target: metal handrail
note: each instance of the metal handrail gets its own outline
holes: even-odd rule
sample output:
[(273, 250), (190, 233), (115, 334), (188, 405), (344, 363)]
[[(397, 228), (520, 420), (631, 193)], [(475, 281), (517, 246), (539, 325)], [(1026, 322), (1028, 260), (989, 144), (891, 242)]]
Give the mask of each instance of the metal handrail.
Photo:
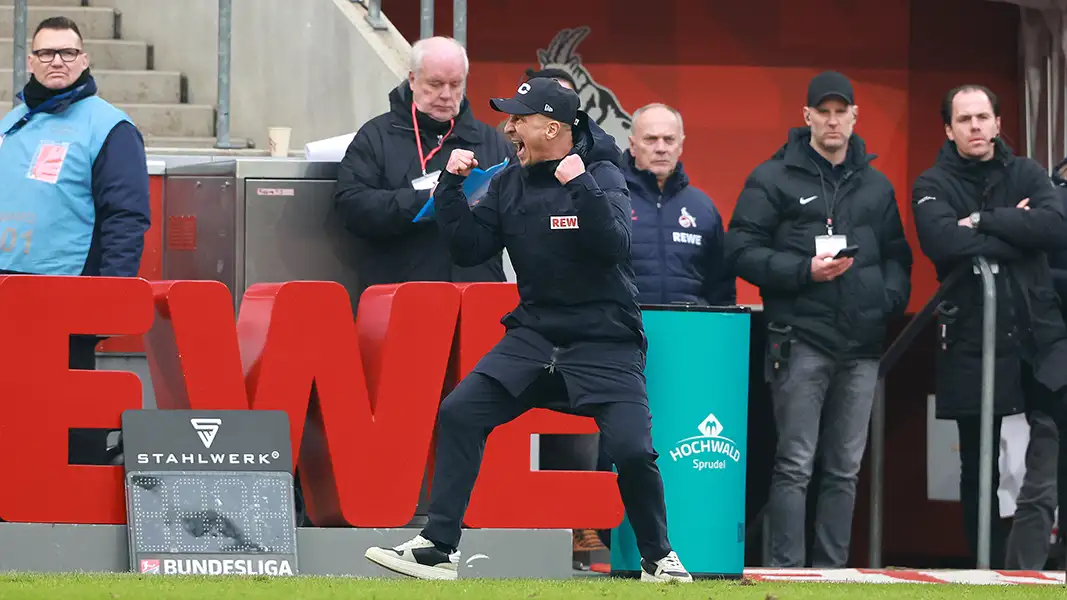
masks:
[(932, 297), (913, 318), (886, 351), (879, 363), (878, 379), (871, 418), (871, 476), (869, 562), (872, 568), (884, 567), (882, 557), (885, 436), (885, 377), (936, 314), (938, 306), (946, 293), (968, 274), (977, 269), (983, 284), (983, 320), (980, 467), (979, 480), (978, 569), (988, 569), (990, 562), (990, 537), (991, 533), (993, 414), (996, 324), (996, 291), (992, 268), (984, 257), (977, 257), (972, 264), (963, 265), (949, 274)]
[(999, 440), (993, 440), (993, 416), (994, 402), (997, 293), (992, 269), (985, 257), (976, 257), (975, 262), (982, 280), (983, 294), (982, 386), (981, 395), (979, 489), (979, 520), (978, 524), (977, 565), (978, 569), (988, 569), (990, 565), (990, 551), (992, 499), (993, 443), (999, 444)]
[[(463, 46), (467, 46), (467, 0), (453, 0), (453, 38)], [(426, 39), (434, 36), (435, 0), (420, 0), (420, 39)], [(350, 0), (354, 3), (359, 4), (367, 9), (366, 21), (376, 30), (382, 30), (387, 29), (387, 25), (382, 15), (382, 8), (383, 0)]]
[(871, 463), (870, 512), (869, 563), (872, 568), (879, 568), (883, 566), (882, 561), (884, 482), (885, 430), (885, 377), (914, 342), (922, 331), (933, 319), (937, 312), (937, 308), (945, 294), (961, 281), (970, 269), (970, 264), (958, 268), (950, 273), (941, 284), (935, 293), (903, 329), (880, 359), (877, 382), (871, 417), (870, 449)]
[(216, 148), (223, 149), (231, 149), (230, 136), (230, 116), (231, 102), (230, 98), (231, 80), (232, 5), (232, 0), (219, 0), (218, 17), (217, 89), (216, 122)]
[(22, 90), (28, 80), (26, 60), (28, 53), (27, 43), (28, 33), (28, 0), (14, 0), (13, 43), (13, 70), (12, 103), (17, 106), (20, 102), (17, 97), (18, 93)]

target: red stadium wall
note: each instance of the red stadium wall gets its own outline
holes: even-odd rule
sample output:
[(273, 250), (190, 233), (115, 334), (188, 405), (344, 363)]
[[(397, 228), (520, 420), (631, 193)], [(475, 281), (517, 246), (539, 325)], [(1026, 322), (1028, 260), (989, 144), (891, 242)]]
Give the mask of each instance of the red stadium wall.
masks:
[[(587, 27), (591, 30), (575, 49), (581, 62), (598, 84), (612, 91), (627, 114), (647, 103), (660, 100), (678, 108), (685, 117), (686, 143), (682, 159), (694, 184), (707, 191), (728, 220), (746, 175), (784, 142), (787, 128), (802, 124), (801, 109), (808, 79), (823, 69), (839, 69), (853, 79), (860, 111), (857, 132), (879, 158), (874, 164), (893, 181), (911, 239), (910, 183), (932, 160), (945, 136), (937, 113), (942, 93), (964, 81), (985, 83), (1001, 97), (1007, 138), (1018, 140), (1017, 7), (1005, 3), (970, 0), (908, 0), (857, 3), (850, 0), (752, 0), (745, 2), (698, 2), (690, 0), (661, 0), (653, 4), (623, 0), (543, 1), (535, 5), (515, 0), (468, 3), (468, 46), (472, 63), (468, 94), (477, 117), (494, 126), (502, 119), (486, 105), (490, 95), (511, 95), (526, 67), (539, 67), (538, 50), (546, 48), (561, 29)], [(410, 41), (419, 38), (418, 1), (391, 0), (384, 5), (388, 16)], [(937, 288), (931, 265), (919, 256), (910, 310), (917, 310)], [(451, 2), (437, 2), (436, 33), (451, 35)], [(739, 303), (759, 304), (758, 292), (747, 283), (739, 282)], [(966, 18), (968, 28), (952, 28)]]
[[(539, 67), (538, 50), (547, 48), (561, 29), (589, 27), (575, 52), (596, 83), (610, 90), (626, 113), (654, 100), (669, 103), (683, 112), (687, 139), (682, 160), (695, 185), (710, 193), (727, 222), (746, 175), (784, 142), (787, 128), (800, 124), (807, 79), (822, 69), (838, 69), (853, 78), (860, 112), (857, 133), (865, 138), (870, 151), (880, 156), (875, 163), (893, 182), (916, 260), (910, 311), (918, 310), (938, 287), (931, 264), (923, 257), (915, 239), (910, 202), (910, 183), (930, 165), (944, 139), (938, 108), (944, 92), (964, 82), (984, 83), (1000, 96), (1005, 139), (1019, 148), (1020, 80), (1018, 73), (1018, 8), (1008, 3), (977, 0), (905, 0), (869, 2), (846, 0), (750, 0), (746, 2), (593, 0), (545, 0), (534, 5), (516, 0), (468, 3), (468, 47), (472, 62), (468, 93), (477, 117), (495, 126), (502, 119), (487, 106), (489, 96), (511, 94), (526, 68)], [(933, 390), (933, 338), (921, 339), (896, 368), (888, 381), (885, 558), (892, 564), (921, 564), (966, 555), (958, 503), (926, 500), (926, 398)], [(760, 381), (754, 379), (750, 404), (750, 518), (765, 500), (771, 455), (769, 401)], [(867, 469), (864, 465), (855, 519), (852, 564), (867, 565)], [(418, 0), (387, 0), (384, 8), (389, 17), (410, 41), (419, 38)], [(451, 35), (452, 2), (437, 2), (436, 34)], [(739, 281), (739, 303), (760, 303), (757, 291)], [(749, 559), (758, 562), (758, 548), (752, 547)]]

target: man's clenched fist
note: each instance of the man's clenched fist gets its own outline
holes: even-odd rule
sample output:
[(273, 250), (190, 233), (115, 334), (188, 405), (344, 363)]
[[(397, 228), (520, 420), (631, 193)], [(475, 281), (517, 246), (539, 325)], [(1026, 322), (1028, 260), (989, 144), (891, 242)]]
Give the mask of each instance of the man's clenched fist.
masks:
[(564, 185), (571, 181), (571, 180), (585, 172), (585, 165), (581, 158), (576, 154), (572, 154), (565, 157), (559, 164), (555, 172), (556, 178)]
[(455, 149), (451, 153), (445, 170), (453, 174), (463, 176), (468, 176), (473, 168), (477, 167), (478, 163), (472, 151), (461, 149)]

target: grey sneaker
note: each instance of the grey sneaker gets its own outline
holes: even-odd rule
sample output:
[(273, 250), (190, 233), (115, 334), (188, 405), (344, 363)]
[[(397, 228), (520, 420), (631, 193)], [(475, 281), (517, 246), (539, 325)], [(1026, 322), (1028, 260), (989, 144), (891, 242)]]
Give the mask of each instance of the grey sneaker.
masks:
[(641, 563), (641, 581), (645, 582), (662, 583), (671, 582), (690, 583), (694, 580), (680, 561), (676, 553), (672, 550), (668, 555), (657, 561), (648, 561), (642, 558)]
[(457, 576), (457, 567), (460, 555), (458, 550), (449, 554), (437, 549), (434, 543), (419, 535), (411, 540), (392, 548), (372, 547), (366, 551), (365, 558), (391, 571), (414, 578), (429, 580), (455, 580)]

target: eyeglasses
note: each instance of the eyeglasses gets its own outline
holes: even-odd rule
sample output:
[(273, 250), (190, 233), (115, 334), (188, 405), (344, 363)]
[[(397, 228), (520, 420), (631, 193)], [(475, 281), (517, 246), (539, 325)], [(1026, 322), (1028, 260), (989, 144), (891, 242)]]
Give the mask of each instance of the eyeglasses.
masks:
[(31, 51), (37, 59), (43, 63), (52, 63), (58, 54), (64, 63), (71, 63), (83, 53), (80, 49), (72, 48), (63, 48), (61, 49), (43, 49)]

